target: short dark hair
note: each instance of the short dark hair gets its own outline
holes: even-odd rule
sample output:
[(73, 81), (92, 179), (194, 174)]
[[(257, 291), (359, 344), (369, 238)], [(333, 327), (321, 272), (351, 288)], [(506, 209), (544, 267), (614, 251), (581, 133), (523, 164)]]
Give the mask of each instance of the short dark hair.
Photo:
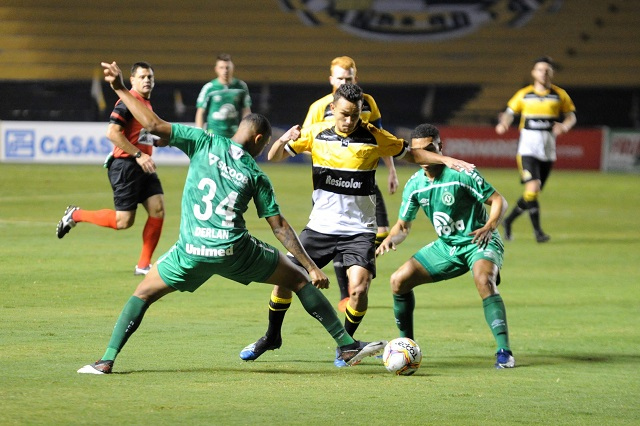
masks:
[(228, 62), (232, 60), (231, 57), (231, 55), (226, 53), (221, 53), (217, 55), (216, 61), (223, 61)]
[(243, 118), (242, 121), (246, 121), (249, 123), (256, 134), (262, 134), (265, 139), (269, 139), (272, 135), (272, 128), (270, 123), (268, 119), (264, 115), (257, 113), (250, 113)]
[(543, 56), (538, 58), (537, 58), (533, 61), (534, 67), (535, 65), (536, 64), (542, 62), (549, 64), (551, 67), (555, 68), (555, 64), (551, 57), (547, 56)]
[(147, 62), (141, 61), (133, 64), (131, 68), (131, 76), (135, 75), (138, 68), (148, 69), (149, 70), (153, 71), (153, 67)]
[(334, 102), (341, 98), (343, 98), (350, 102), (355, 104), (363, 101), (363, 92), (361, 88), (357, 85), (352, 83), (346, 83), (339, 86), (339, 87), (334, 94), (333, 101)]
[(440, 134), (438, 128), (431, 124), (425, 123), (419, 125), (411, 131), (411, 139), (415, 139), (422, 138), (431, 137), (434, 139), (440, 138)]

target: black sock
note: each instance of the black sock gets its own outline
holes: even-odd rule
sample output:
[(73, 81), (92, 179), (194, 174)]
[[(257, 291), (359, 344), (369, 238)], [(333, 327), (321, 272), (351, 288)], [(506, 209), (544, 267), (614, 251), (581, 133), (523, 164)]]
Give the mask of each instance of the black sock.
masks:
[(349, 335), (354, 336), (355, 333), (362, 320), (366, 313), (366, 310), (362, 311), (356, 311), (349, 305), (346, 306), (344, 327)]
[(513, 208), (511, 212), (504, 220), (505, 222), (510, 223), (511, 223), (518, 217), (526, 210), (528, 209), (528, 204), (522, 197), (518, 199), (518, 200), (515, 207)]
[(269, 304), (269, 322), (267, 331), (265, 335), (269, 341), (273, 341), (279, 339), (281, 335), (281, 330), (285, 315), (291, 304), (293, 298), (283, 299), (272, 294)]
[(533, 201), (528, 202), (529, 206), (528, 210), (531, 222), (536, 233), (538, 234), (543, 233), (540, 224), (540, 219), (539, 204), (537, 200)]

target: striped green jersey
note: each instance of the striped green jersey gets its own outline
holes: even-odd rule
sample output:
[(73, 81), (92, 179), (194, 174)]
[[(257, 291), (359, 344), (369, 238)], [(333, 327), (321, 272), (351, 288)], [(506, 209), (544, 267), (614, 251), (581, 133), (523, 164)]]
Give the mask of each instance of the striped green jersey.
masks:
[[(409, 179), (404, 188), (402, 201), (399, 213), (399, 219), (406, 221), (413, 221), (416, 217), (418, 210), (422, 209), (431, 221), (439, 238), (449, 245), (454, 246), (460, 246), (470, 244), (473, 238), (469, 233), (480, 228), (485, 225), (488, 218), (488, 214), (483, 204), (496, 190), (488, 183), (476, 169), (472, 172), (460, 172), (444, 167), (440, 176), (430, 181), (423, 170), (418, 171)], [(500, 239), (498, 230), (493, 233), (495, 238)]]
[(235, 133), (242, 118), (242, 110), (247, 107), (250, 107), (252, 103), (247, 85), (244, 81), (235, 78), (227, 85), (221, 84), (217, 78), (204, 85), (200, 92), (196, 102), (196, 108), (205, 108), (207, 131), (221, 136), (232, 137)]
[(276, 200), (272, 184), (253, 158), (242, 147), (228, 138), (206, 133), (203, 129), (173, 123), (170, 144), (182, 150), (191, 159), (182, 197), (180, 231), (178, 248), (202, 261), (215, 261), (215, 258), (233, 254), (233, 244), (248, 235), (244, 215), (248, 208), (249, 203), (252, 199), (259, 217), (269, 217), (281, 214)]

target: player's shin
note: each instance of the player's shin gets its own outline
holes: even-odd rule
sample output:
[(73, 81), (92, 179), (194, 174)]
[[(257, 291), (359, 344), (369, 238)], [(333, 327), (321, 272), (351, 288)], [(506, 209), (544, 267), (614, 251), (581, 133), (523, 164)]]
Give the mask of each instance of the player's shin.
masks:
[(505, 306), (500, 294), (495, 294), (488, 297), (483, 300), (483, 308), (486, 321), (492, 332), (496, 341), (498, 349), (510, 350), (509, 341), (509, 337)]
[(393, 294), (394, 306), (394, 314), (397, 326), (400, 332), (400, 336), (403, 337), (414, 338), (413, 320), (413, 313), (415, 306), (415, 296), (413, 291), (402, 295)]
[(101, 360), (114, 360), (126, 343), (129, 338), (137, 329), (140, 324), (149, 305), (141, 299), (132, 295), (125, 305), (117, 321), (107, 348)]
[(354, 309), (347, 303), (345, 314), (345, 321), (344, 326), (346, 331), (353, 337), (365, 314), (366, 314), (366, 310), (362, 311), (358, 311)]
[(274, 342), (280, 339), (281, 335), (281, 331), (285, 315), (290, 306), (291, 306), (292, 298), (282, 298), (277, 296), (272, 293), (269, 304), (269, 324), (265, 336), (269, 342)]
[(339, 347), (342, 347), (354, 343), (352, 338), (345, 330), (330, 303), (320, 291), (310, 283), (308, 283), (296, 293), (306, 311), (312, 316), (318, 320), (334, 339)]

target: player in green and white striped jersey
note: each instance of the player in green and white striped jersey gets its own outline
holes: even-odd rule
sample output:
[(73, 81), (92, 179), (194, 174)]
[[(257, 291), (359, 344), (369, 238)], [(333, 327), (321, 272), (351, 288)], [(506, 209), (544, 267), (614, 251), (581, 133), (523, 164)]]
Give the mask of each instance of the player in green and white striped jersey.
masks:
[[(354, 340), (342, 325), (331, 305), (319, 289), (328, 287), (328, 279), (303, 248), (297, 235), (280, 212), (271, 183), (254, 160), (269, 142), (272, 132), (270, 122), (261, 114), (250, 114), (244, 118), (232, 139), (207, 133), (202, 129), (169, 123), (161, 119), (125, 89), (120, 68), (114, 63), (102, 63), (106, 79), (140, 124), (151, 133), (160, 137), (159, 146), (169, 144), (183, 150), (191, 159), (183, 195), (179, 241), (156, 262), (125, 305), (117, 321), (105, 352), (99, 361), (82, 367), (77, 373), (90, 374), (111, 374), (116, 357), (140, 324), (149, 306), (166, 295), (176, 291), (193, 292), (214, 275), (218, 275), (246, 285), (254, 281), (283, 286), (295, 293), (308, 313), (319, 321), (337, 344), (340, 359), (349, 365), (355, 365), (364, 357), (381, 353), (387, 342), (381, 341), (366, 344)], [(251, 199), (255, 204), (258, 216), (265, 218), (278, 240), (300, 263), (304, 269), (295, 266), (288, 257), (269, 244), (249, 235), (243, 216)]]
[(252, 103), (247, 84), (243, 81), (233, 76), (235, 67), (229, 54), (219, 54), (216, 60), (215, 70), (217, 77), (204, 85), (201, 90), (196, 101), (197, 109), (195, 119), (196, 127), (203, 128), (208, 132), (227, 137), (232, 137), (237, 130), (241, 119), (251, 112)]
[[(422, 209), (434, 226), (438, 239), (423, 247), (393, 273), (390, 279), (394, 302), (394, 315), (402, 337), (414, 338), (413, 315), (415, 304), (414, 287), (427, 283), (432, 283), (457, 277), (471, 270), (479, 294), (482, 299), (485, 317), (497, 343), (495, 368), (510, 368), (516, 365), (510, 348), (505, 306), (496, 286), (500, 283), (500, 269), (503, 260), (504, 246), (497, 228), (507, 209), (507, 204), (503, 196), (492, 187), (478, 171), (458, 171), (439, 165), (427, 165), (411, 177), (405, 186), (398, 220), (375, 253), (379, 256), (393, 250), (407, 238), (418, 211)], [(413, 131), (411, 137), (411, 150), (422, 149), (441, 154), (442, 148), (438, 128), (428, 124), (422, 124)], [(485, 209), (484, 204), (490, 206), (489, 214)]]

